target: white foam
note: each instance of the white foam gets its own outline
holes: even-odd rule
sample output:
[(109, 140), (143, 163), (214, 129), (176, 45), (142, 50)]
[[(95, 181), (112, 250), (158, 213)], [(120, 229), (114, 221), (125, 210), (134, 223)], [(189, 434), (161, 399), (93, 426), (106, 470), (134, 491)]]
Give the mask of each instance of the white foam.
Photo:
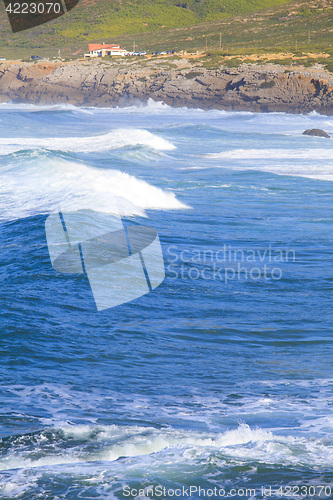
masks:
[(38, 137), (24, 138), (20, 137), (14, 138), (0, 138), (0, 154), (4, 155), (13, 153), (18, 151), (31, 149), (36, 150), (40, 149), (55, 150), (73, 152), (101, 152), (123, 147), (128, 146), (145, 146), (160, 151), (175, 149), (175, 146), (170, 142), (144, 129), (123, 128), (125, 129), (116, 129), (104, 134), (85, 137), (56, 137), (42, 138)]
[[(308, 149), (304, 150), (284, 149), (238, 149), (225, 151), (218, 153), (212, 153), (205, 156), (207, 158), (227, 161), (222, 165), (218, 165), (235, 170), (252, 170), (268, 172), (280, 175), (289, 175), (331, 181), (333, 180), (333, 148), (331, 149)], [(257, 160), (256, 164), (249, 165), (244, 162), (251, 160)], [(231, 159), (233, 162), (240, 161), (240, 165), (230, 164)], [(302, 161), (293, 161), (295, 160), (304, 160)]]
[(304, 149), (300, 150), (288, 149), (238, 149), (225, 151), (218, 153), (207, 154), (207, 157), (212, 158), (220, 158), (241, 160), (256, 159), (305, 159), (309, 160), (314, 159), (329, 160), (333, 160), (333, 148), (331, 149)]
[(88, 166), (80, 163), (45, 157), (38, 155), (29, 159), (19, 160), (15, 163), (0, 171), (0, 217), (7, 220), (11, 220), (26, 217), (33, 215), (61, 211), (72, 211), (86, 209), (104, 213), (121, 213), (126, 216), (131, 215), (145, 215), (145, 209), (158, 209), (165, 210), (187, 208), (184, 204), (177, 200), (174, 194), (163, 190), (133, 176), (118, 170), (100, 169)]
[(5, 103), (0, 103), (0, 110), (8, 112), (14, 112), (18, 111), (29, 112), (52, 111), (67, 111), (77, 110), (81, 109), (71, 104), (61, 104), (47, 105), (43, 105), (24, 103), (15, 103), (10, 101)]
[[(245, 461), (253, 460), (272, 464), (281, 463), (288, 465), (333, 466), (333, 445), (325, 438), (302, 436), (279, 435), (267, 430), (258, 428), (253, 429), (244, 423), (237, 428), (218, 434), (208, 434), (171, 428), (159, 429), (135, 426), (66, 426), (56, 429), (50, 429), (32, 437), (35, 451), (32, 455), (30, 440), (19, 436), (13, 440), (7, 451), (0, 460), (0, 470), (27, 468), (46, 467), (64, 464), (77, 464), (87, 462), (108, 461), (112, 462), (124, 457), (140, 457), (147, 456), (155, 463), (164, 463), (166, 454), (173, 457), (174, 464), (184, 461), (202, 459), (206, 461), (209, 456), (222, 460), (230, 458)], [(49, 449), (52, 441), (52, 453)]]

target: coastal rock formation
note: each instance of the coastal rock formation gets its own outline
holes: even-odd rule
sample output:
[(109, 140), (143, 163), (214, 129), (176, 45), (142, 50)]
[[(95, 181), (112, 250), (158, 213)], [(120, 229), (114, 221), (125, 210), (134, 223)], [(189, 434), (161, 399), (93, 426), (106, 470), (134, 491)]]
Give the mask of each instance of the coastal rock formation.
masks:
[(185, 67), (166, 69), (151, 61), (145, 61), (144, 64), (111, 62), (102, 60), (91, 61), (24, 63), (20, 62), (4, 63), (0, 64), (0, 100), (7, 101), (46, 104), (67, 103), (83, 106), (118, 106), (147, 101), (150, 98), (174, 106), (198, 107), (205, 109), (239, 110), (263, 112), (272, 112), (307, 113), (313, 111), (329, 115), (333, 115), (333, 74), (322, 70), (296, 68), (290, 69), (276, 65), (242, 65), (237, 68), (222, 68), (214, 70), (208, 70), (188, 61)]
[(304, 130), (303, 135), (304, 135), (320, 137), (329, 138), (331, 137), (328, 133), (320, 129), (309, 129), (305, 131)]

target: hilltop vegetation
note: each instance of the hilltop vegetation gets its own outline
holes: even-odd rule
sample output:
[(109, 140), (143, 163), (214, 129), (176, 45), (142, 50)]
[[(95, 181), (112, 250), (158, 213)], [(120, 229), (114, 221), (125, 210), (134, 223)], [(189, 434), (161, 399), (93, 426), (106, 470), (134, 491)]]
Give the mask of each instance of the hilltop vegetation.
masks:
[[(28, 58), (34, 53), (48, 57), (57, 56), (60, 48), (62, 57), (69, 58), (81, 57), (87, 49), (87, 42), (119, 43), (128, 50), (137, 49), (149, 52), (170, 50), (194, 52), (203, 51), (206, 55), (200, 60), (205, 67), (214, 68), (221, 65), (236, 66), (242, 62), (269, 61), (285, 64), (301, 64), (308, 66), (319, 63), (332, 71), (333, 39), (333, 3), (329, 0), (295, 0), (287, 2), (282, 0), (133, 0), (126, 2), (122, 0), (81, 0), (80, 4), (68, 14), (50, 23), (22, 33), (12, 35), (3, 7), (0, 13), (0, 24), (2, 28), (2, 36), (0, 40), (0, 54), (8, 58)], [(140, 59), (140, 64), (145, 62)]]
[(70, 47), (78, 50), (89, 41), (96, 41), (107, 40), (111, 37), (124, 34), (140, 34), (173, 28), (180, 28), (200, 23), (213, 21), (272, 7), (286, 3), (286, 0), (133, 0), (124, 2), (123, 0), (81, 0), (78, 6), (68, 14), (48, 24), (15, 35), (11, 33), (5, 10), (1, 1), (0, 20), (1, 37), (0, 44), (2, 51), (15, 53), (33, 49), (47, 49), (53, 53), (62, 48)]

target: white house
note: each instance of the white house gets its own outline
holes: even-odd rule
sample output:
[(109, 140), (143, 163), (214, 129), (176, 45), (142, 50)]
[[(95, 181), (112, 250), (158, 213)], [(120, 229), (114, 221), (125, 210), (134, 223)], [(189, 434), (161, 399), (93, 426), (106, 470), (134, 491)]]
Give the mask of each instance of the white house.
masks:
[(84, 57), (95, 57), (116, 56), (123, 56), (128, 53), (127, 52), (127, 51), (121, 48), (120, 45), (112, 44), (108, 44), (102, 43), (104, 44), (89, 44), (88, 47), (89, 52), (86, 54), (84, 54)]

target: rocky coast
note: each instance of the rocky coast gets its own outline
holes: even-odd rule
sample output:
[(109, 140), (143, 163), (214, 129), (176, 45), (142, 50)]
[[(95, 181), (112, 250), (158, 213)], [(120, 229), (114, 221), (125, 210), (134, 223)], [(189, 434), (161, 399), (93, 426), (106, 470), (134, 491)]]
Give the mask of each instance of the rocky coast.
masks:
[(333, 115), (333, 74), (320, 68), (289, 67), (272, 64), (243, 64), (235, 68), (222, 67), (213, 69), (207, 69), (188, 59), (182, 59), (179, 64), (170, 63), (167, 59), (157, 62), (152, 59), (138, 62), (95, 60), (79, 60), (71, 62), (57, 61), (38, 61), (38, 63), (15, 61), (3, 61), (0, 66), (0, 101), (5, 102), (48, 104), (68, 103), (79, 106), (114, 107), (143, 102), (151, 99), (171, 105), (214, 109), (265, 112), (308, 113), (312, 111), (328, 115)]

